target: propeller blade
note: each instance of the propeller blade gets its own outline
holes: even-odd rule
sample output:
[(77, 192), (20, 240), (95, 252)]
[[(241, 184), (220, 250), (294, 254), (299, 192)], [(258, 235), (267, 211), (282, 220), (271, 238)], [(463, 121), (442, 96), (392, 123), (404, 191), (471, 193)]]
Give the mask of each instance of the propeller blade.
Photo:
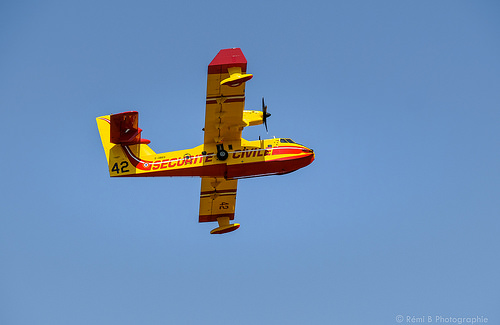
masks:
[(262, 97), (262, 104), (263, 118), (263, 122), (265, 126), (266, 130), (267, 134), (268, 133), (267, 118), (271, 116), (271, 114), (267, 112), (267, 105), (265, 105), (264, 97)]

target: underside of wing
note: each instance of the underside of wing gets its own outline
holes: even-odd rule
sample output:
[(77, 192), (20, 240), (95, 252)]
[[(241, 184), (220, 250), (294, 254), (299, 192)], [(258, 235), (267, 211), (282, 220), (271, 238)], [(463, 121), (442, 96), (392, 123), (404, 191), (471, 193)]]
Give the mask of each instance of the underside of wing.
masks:
[(230, 224), (230, 220), (234, 220), (237, 186), (237, 180), (227, 180), (223, 178), (213, 177), (203, 177), (201, 183), (200, 199), (199, 222), (213, 222), (217, 221), (219, 223), (219, 227), (211, 231), (212, 234), (216, 234), (228, 232), (235, 230), (239, 227), (239, 224)]
[(231, 141), (239, 141), (241, 138), (241, 132), (246, 124), (243, 120), (243, 114), (245, 98), (245, 82), (251, 79), (252, 75), (246, 73), (247, 62), (242, 52), (239, 48), (221, 50), (208, 66), (207, 89), (204, 144), (218, 144)]

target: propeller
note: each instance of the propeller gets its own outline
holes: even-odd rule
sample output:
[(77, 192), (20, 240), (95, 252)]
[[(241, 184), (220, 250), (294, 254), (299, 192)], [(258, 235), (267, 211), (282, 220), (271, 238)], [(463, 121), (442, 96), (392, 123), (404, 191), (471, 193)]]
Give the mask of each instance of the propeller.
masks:
[(262, 104), (263, 118), (263, 122), (265, 126), (266, 130), (267, 133), (268, 131), (267, 122), (267, 118), (271, 116), (271, 114), (267, 112), (267, 105), (265, 105), (264, 97), (262, 97)]

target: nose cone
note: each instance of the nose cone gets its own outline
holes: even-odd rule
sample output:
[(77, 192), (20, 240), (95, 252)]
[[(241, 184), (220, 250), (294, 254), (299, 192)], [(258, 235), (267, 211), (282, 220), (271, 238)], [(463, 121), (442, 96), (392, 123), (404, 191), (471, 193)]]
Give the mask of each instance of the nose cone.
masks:
[(310, 158), (310, 163), (312, 163), (315, 159), (315, 155), (313, 150), (311, 148), (310, 151), (311, 149)]
[(314, 150), (306, 147), (303, 147), (302, 150), (305, 154), (306, 152), (307, 162), (308, 160), (307, 165), (313, 162), (315, 158)]

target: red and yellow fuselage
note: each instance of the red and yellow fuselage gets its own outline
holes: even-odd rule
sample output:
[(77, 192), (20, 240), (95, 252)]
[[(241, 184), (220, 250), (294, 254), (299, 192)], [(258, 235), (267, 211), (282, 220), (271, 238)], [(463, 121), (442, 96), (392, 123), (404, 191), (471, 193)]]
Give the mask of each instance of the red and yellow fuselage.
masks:
[(160, 153), (155, 153), (146, 143), (130, 144), (115, 144), (110, 142), (109, 136), (110, 120), (109, 116), (103, 116), (96, 119), (108, 161), (110, 177), (144, 177), (163, 176), (222, 177), (228, 179), (235, 179), (289, 173), (308, 165), (315, 159), (313, 150), (287, 139), (279, 138), (253, 141), (241, 140), (224, 143), (224, 148), (228, 156), (223, 160), (218, 158), (216, 145), (206, 144), (189, 149)]

